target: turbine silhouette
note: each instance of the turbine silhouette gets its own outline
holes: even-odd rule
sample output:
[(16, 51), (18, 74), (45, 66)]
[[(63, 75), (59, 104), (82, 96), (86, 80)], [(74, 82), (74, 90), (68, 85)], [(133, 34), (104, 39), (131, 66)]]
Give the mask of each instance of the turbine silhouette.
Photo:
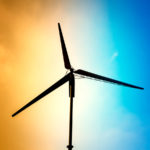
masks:
[(68, 150), (72, 150), (73, 147), (72, 142), (72, 135), (73, 117), (73, 97), (75, 97), (75, 77), (73, 77), (77, 74), (86, 77), (88, 77), (100, 80), (101, 81), (105, 81), (109, 83), (116, 84), (129, 87), (132, 88), (140, 89), (144, 89), (144, 88), (133, 85), (119, 81), (106, 77), (89, 72), (80, 69), (78, 70), (74, 70), (71, 65), (70, 62), (67, 52), (66, 46), (65, 43), (61, 29), (60, 23), (58, 23), (58, 26), (60, 38), (64, 63), (65, 68), (69, 70), (70, 72), (54, 84), (40, 94), (28, 103), (13, 114), (12, 117), (16, 116), (16, 115), (24, 110), (42, 98), (56, 89), (68, 81), (69, 81), (69, 88), (70, 106), (70, 114), (69, 119), (70, 117), (69, 124), (69, 142), (68, 147), (67, 145)]

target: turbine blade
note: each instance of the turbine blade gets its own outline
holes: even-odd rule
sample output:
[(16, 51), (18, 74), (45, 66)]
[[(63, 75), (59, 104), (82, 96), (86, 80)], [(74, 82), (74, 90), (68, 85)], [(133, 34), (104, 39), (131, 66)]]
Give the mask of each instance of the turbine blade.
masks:
[(144, 88), (133, 85), (119, 81), (109, 78), (99, 75), (92, 73), (82, 70), (78, 69), (80, 70), (74, 71), (74, 73), (78, 73), (77, 74), (89, 77), (104, 81), (111, 83), (125, 86), (133, 88), (141, 89), (145, 89)]
[(65, 43), (61, 29), (60, 23), (58, 23), (58, 26), (60, 38), (62, 50), (63, 55), (64, 63), (66, 69), (71, 69), (71, 67), (68, 55)]
[(59, 87), (65, 83), (70, 79), (70, 74), (67, 74), (67, 75), (51, 86), (43, 92), (28, 103), (16, 112), (11, 116), (13, 117), (27, 108), (39, 100), (45, 96)]

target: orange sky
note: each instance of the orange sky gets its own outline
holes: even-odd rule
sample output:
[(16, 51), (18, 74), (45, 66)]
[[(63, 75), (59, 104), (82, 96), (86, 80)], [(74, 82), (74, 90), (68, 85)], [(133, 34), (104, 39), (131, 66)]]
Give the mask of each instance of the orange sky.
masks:
[[(37, 0), (33, 1), (27, 0), (23, 1), (17, 0), (5, 0), (0, 2), (0, 69), (0, 86), (1, 84), (0, 93), (0, 119), (1, 117), (0, 126), (0, 149), (7, 150), (27, 150), (56, 149), (57, 145), (58, 139), (64, 139), (63, 134), (58, 135), (58, 131), (60, 133), (67, 128), (67, 121), (60, 130), (58, 124), (66, 119), (61, 116), (62, 111), (58, 111), (60, 107), (55, 100), (65, 97), (61, 95), (61, 88), (58, 92), (55, 92), (56, 95), (52, 94), (49, 98), (45, 98), (35, 106), (12, 119), (10, 115), (22, 106), (38, 94), (47, 88), (65, 74), (65, 70), (61, 73), (61, 63), (56, 63), (57, 58), (61, 57), (61, 53), (58, 53), (60, 49), (60, 44), (58, 38), (57, 22), (61, 13), (61, 5), (55, 1)], [(61, 107), (65, 107), (65, 103), (60, 103)], [(67, 110), (63, 111), (64, 115), (69, 112)], [(56, 128), (57, 133), (55, 136), (54, 132)], [(59, 141), (63, 144), (66, 144), (66, 142)], [(51, 102), (47, 100), (51, 98)], [(54, 118), (58, 116), (58, 120)], [(54, 71), (56, 67), (56, 73)]]

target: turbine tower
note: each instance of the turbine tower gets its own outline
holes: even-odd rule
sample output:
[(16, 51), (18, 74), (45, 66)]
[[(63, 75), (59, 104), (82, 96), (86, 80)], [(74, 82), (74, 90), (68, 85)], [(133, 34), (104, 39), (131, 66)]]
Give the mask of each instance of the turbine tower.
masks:
[(36, 102), (59, 87), (63, 85), (64, 83), (69, 82), (69, 88), (70, 106), (69, 124), (69, 142), (67, 146), (68, 150), (72, 150), (73, 147), (72, 142), (72, 137), (73, 119), (73, 99), (75, 96), (75, 75), (77, 74), (81, 76), (88, 77), (102, 81), (105, 81), (109, 83), (125, 86), (132, 88), (140, 89), (144, 89), (144, 88), (133, 85), (119, 81), (106, 77), (89, 72), (79, 69), (78, 70), (74, 70), (71, 65), (70, 62), (67, 51), (65, 43), (61, 29), (60, 23), (58, 23), (58, 27), (60, 38), (64, 63), (65, 68), (69, 70), (69, 73), (62, 78), (54, 84), (40, 94), (17, 111), (12, 115), (12, 117), (16, 116), (18, 114)]

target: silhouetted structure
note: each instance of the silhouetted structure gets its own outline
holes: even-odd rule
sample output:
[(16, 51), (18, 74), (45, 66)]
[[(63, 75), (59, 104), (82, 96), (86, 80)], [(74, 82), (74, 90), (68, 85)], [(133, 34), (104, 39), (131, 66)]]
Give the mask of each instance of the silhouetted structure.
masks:
[(47, 89), (24, 106), (12, 115), (12, 117), (16, 116), (17, 114), (21, 112), (25, 109), (33, 104), (45, 96), (59, 87), (68, 81), (69, 81), (69, 89), (70, 105), (70, 109), (69, 132), (69, 142), (68, 147), (67, 145), (68, 150), (72, 150), (73, 147), (72, 142), (72, 135), (73, 117), (73, 99), (75, 96), (75, 79), (74, 75), (77, 74), (83, 76), (92, 78), (97, 79), (101, 81), (105, 81), (111, 83), (125, 86), (138, 89), (144, 89), (144, 88), (136, 86), (126, 83), (109, 78), (99, 75), (89, 72), (80, 69), (78, 70), (74, 70), (71, 65), (69, 59), (63, 36), (60, 25), (58, 22), (58, 26), (60, 38), (62, 50), (62, 52), (64, 60), (64, 64), (65, 68), (69, 70), (70, 72), (54, 84)]

